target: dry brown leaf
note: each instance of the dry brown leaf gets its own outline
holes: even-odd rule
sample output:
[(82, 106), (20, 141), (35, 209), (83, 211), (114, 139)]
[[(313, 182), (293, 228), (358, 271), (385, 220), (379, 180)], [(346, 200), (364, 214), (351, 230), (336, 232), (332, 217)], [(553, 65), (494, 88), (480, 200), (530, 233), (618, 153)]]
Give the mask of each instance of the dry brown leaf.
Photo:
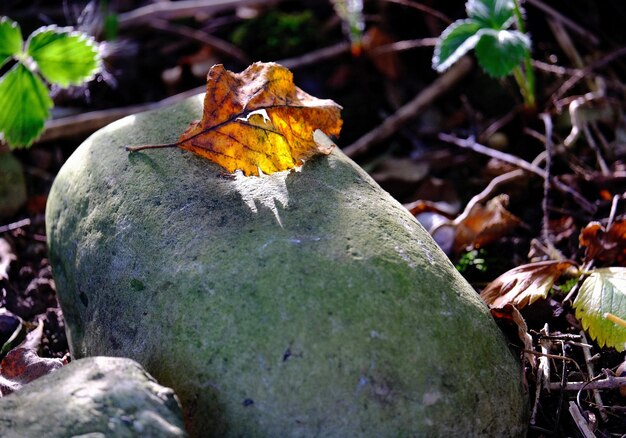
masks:
[(573, 261), (543, 261), (519, 266), (506, 272), (487, 285), (480, 295), (483, 300), (492, 308), (501, 308), (510, 303), (520, 309), (540, 298), (545, 298), (556, 280), (567, 270), (577, 266)]
[[(525, 350), (530, 351), (534, 350), (531, 336), (528, 332), (528, 328), (526, 323), (518, 308), (509, 303), (508, 303), (501, 307), (492, 307), (490, 310), (492, 317), (498, 321), (500, 326), (513, 327), (515, 335), (514, 336), (521, 341)], [(525, 352), (524, 357), (529, 364), (534, 368), (536, 367), (536, 356), (531, 353)], [(508, 334), (510, 332), (506, 331), (504, 332)]]
[(373, 26), (364, 34), (362, 44), (365, 52), (371, 60), (377, 70), (381, 73), (388, 79), (394, 81), (400, 78), (402, 67), (397, 52), (391, 51), (382, 51), (376, 52), (377, 49), (383, 46), (389, 45), (395, 42), (393, 38), (387, 33), (378, 27)]
[(22, 386), (65, 365), (67, 361), (63, 359), (47, 358), (39, 357), (36, 351), (40, 345), (43, 332), (43, 323), (41, 320), (38, 327), (27, 335), (26, 339), (18, 346), (8, 352), (0, 364), (0, 397), (5, 396), (22, 388)]
[(521, 220), (507, 210), (508, 199), (508, 195), (499, 195), (487, 202), (485, 206), (477, 204), (472, 208), (468, 215), (457, 224), (457, 229), (453, 249), (455, 253), (459, 253), (469, 246), (476, 248), (481, 247), (495, 241), (508, 234), (518, 226), (522, 224)]
[(598, 222), (591, 222), (582, 230), (578, 240), (581, 247), (586, 247), (585, 257), (585, 261), (595, 260), (605, 262), (614, 266), (626, 266), (626, 220), (617, 220), (610, 226), (608, 230)]

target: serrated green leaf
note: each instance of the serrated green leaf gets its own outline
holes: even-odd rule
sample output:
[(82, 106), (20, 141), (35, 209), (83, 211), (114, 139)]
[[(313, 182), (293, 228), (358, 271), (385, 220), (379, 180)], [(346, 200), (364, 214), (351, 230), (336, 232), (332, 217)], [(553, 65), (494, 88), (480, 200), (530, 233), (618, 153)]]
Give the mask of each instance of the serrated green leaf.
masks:
[(481, 27), (497, 30), (504, 30), (508, 28), (514, 20), (514, 4), (513, 0), (469, 0), (466, 4), (466, 11), (468, 16), (481, 24)]
[(45, 122), (49, 115), (53, 104), (46, 86), (41, 79), (22, 64), (18, 63), (0, 79), (0, 131), (3, 135), (4, 140), (13, 148), (29, 146), (43, 131)]
[(18, 24), (7, 17), (2, 17), (0, 20), (0, 67), (10, 58), (21, 53), (23, 42), (21, 31)]
[(39, 71), (46, 80), (62, 87), (80, 84), (92, 78), (99, 68), (99, 53), (97, 45), (93, 39), (82, 33), (74, 31), (70, 28), (59, 28), (54, 25), (36, 30), (28, 39), (26, 52), (36, 63)]
[(432, 64), (434, 69), (441, 72), (447, 69), (470, 50), (474, 48), (479, 38), (477, 34), (480, 28), (480, 24), (470, 19), (465, 20), (457, 20), (446, 28), (438, 40), (433, 55)]
[(584, 329), (588, 331), (591, 337), (596, 340), (599, 346), (615, 347), (619, 351), (623, 351), (626, 346), (626, 329), (604, 318), (604, 313), (611, 313), (626, 320), (626, 268), (620, 267), (609, 267), (595, 270), (583, 283), (573, 304), (577, 318), (581, 321)]
[(496, 31), (489, 29), (484, 29), (479, 32), (480, 38), (475, 47), (475, 52), (479, 63), (486, 73), (494, 77), (503, 77), (511, 73), (514, 68), (519, 65), (527, 53), (530, 49), (530, 39), (523, 33), (516, 31)]

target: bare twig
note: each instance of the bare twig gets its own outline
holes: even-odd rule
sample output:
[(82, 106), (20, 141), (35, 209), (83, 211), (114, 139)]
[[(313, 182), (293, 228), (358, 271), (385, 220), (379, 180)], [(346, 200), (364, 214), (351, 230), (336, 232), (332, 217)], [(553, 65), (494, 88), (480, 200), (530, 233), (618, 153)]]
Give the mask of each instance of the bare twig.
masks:
[(546, 140), (545, 145), (546, 149), (545, 170), (547, 176), (544, 180), (542, 207), (543, 213), (542, 232), (544, 241), (546, 244), (551, 246), (551, 242), (549, 234), (549, 230), (550, 226), (549, 221), (549, 213), (548, 209), (549, 203), (550, 179), (553, 149), (552, 135), (553, 127), (552, 120), (549, 114), (542, 112), (541, 117), (545, 127), (545, 138)]
[(407, 0), (386, 0), (387, 2), (401, 5), (419, 10), (439, 19), (447, 24), (451, 24), (452, 20), (444, 14), (424, 4), (415, 1)]
[(27, 218), (22, 220), (12, 223), (6, 225), (0, 226), (0, 233), (11, 231), (28, 226), (31, 224), (31, 220)]
[(611, 228), (615, 219), (617, 211), (618, 204), (621, 197), (620, 195), (614, 195), (612, 199), (611, 209), (609, 214), (607, 226), (607, 230)]
[[(539, 364), (537, 372), (537, 381), (535, 398), (535, 402), (533, 406), (530, 422), (533, 426), (536, 422), (537, 409), (539, 405), (539, 401), (542, 389), (545, 388), (549, 390), (549, 383), (551, 371), (550, 370), (550, 363), (548, 355), (549, 354), (549, 350), (548, 346), (550, 342), (544, 339), (545, 340), (540, 341), (542, 354), (539, 360)], [(545, 336), (550, 336), (549, 327), (547, 323), (546, 323), (540, 333)]]
[(513, 155), (493, 149), (478, 143), (472, 139), (464, 139), (445, 133), (437, 134), (439, 139), (445, 142), (454, 144), (458, 146), (472, 150), (479, 153), (513, 165), (545, 179), (547, 175), (545, 171), (537, 166)]
[(238, 61), (245, 66), (252, 62), (243, 51), (229, 43), (223, 40), (201, 30), (194, 29), (183, 25), (172, 24), (165, 20), (161, 19), (153, 19), (148, 23), (151, 28), (177, 35), (196, 41), (210, 47), (220, 54), (228, 56)]
[(610, 174), (609, 166), (606, 163), (599, 147), (592, 135), (589, 126), (585, 123), (583, 126), (583, 131), (586, 139), (589, 146), (594, 152), (602, 175), (606, 176)]
[(472, 69), (473, 63), (471, 59), (467, 57), (463, 57), (449, 70), (441, 76), (391, 116), (386, 118), (383, 123), (357, 140), (355, 143), (344, 148), (344, 152), (349, 156), (353, 157), (364, 153), (368, 151), (375, 145), (383, 141), (393, 135), (399, 128), (425, 108), (430, 105), (433, 101), (451, 88)]
[[(545, 171), (534, 164), (528, 162), (517, 157), (488, 147), (480, 144), (471, 139), (463, 139), (444, 133), (439, 133), (438, 138), (443, 141), (457, 145), (508, 163), (530, 172), (542, 178), (547, 178), (548, 176)], [(588, 201), (581, 195), (565, 184), (554, 178), (550, 178), (550, 183), (556, 188), (564, 193), (566, 193), (581, 207), (587, 212), (592, 213), (596, 212), (596, 207)]]
[(585, 29), (569, 18), (564, 16), (556, 10), (539, 0), (525, 0), (530, 4), (546, 13), (580, 36), (593, 45), (597, 46), (601, 40), (594, 34)]
[(369, 52), (370, 54), (375, 55), (386, 53), (403, 51), (410, 50), (415, 48), (428, 47), (434, 47), (439, 38), (420, 38), (422, 39), (405, 40), (379, 46)]
[[(600, 393), (597, 388), (591, 388), (593, 395), (595, 401), (598, 406), (599, 412), (602, 419), (605, 423), (608, 419), (606, 411), (603, 408), (604, 403), (603, 402)], [(588, 373), (588, 374), (592, 379), (595, 375), (595, 372), (590, 348), (586, 347), (582, 348)], [(580, 334), (582, 339), (584, 343), (588, 343), (585, 333), (581, 330)]]
[(52, 120), (46, 123), (46, 129), (39, 141), (40, 142), (80, 135), (85, 135), (93, 132), (98, 129), (126, 116), (137, 113), (166, 107), (190, 97), (201, 93), (206, 90), (206, 86), (201, 86), (156, 102), (84, 113)]
[(609, 375), (605, 378), (596, 380), (589, 382), (567, 382), (563, 387), (560, 382), (556, 382), (550, 383), (550, 390), (571, 391), (612, 389), (616, 389), (622, 387), (626, 387), (626, 377), (617, 377)]
[(585, 69), (580, 70), (561, 85), (557, 91), (551, 96), (551, 101), (555, 102), (579, 81), (591, 74), (594, 70), (602, 67), (621, 57), (626, 55), (626, 47), (623, 47), (608, 54), (602, 58), (589, 65)]
[(273, 4), (277, 1), (259, 0), (182, 0), (184, 1), (171, 2), (167, 1), (157, 2), (136, 9), (128, 12), (119, 14), (118, 19), (120, 29), (124, 29), (145, 24), (155, 18), (178, 18), (195, 15), (199, 12), (210, 13), (216, 13), (234, 9), (241, 6), (264, 3), (267, 4)]
[(350, 53), (351, 46), (350, 42), (345, 41), (337, 44), (313, 51), (298, 57), (290, 58), (282, 60), (276, 62), (287, 68), (292, 69), (300, 68), (317, 63), (317, 62), (324, 61), (338, 57), (345, 54)]
[(589, 426), (587, 421), (580, 410), (580, 409), (574, 401), (570, 401), (569, 406), (569, 411), (573, 419), (584, 438), (595, 438), (595, 435)]

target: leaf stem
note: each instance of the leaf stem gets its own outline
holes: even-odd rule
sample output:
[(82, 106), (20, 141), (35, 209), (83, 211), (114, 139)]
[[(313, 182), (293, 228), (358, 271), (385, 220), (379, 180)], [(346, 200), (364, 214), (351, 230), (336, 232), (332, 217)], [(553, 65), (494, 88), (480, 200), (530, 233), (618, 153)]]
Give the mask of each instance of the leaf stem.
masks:
[(169, 143), (167, 144), (159, 144), (149, 145), (129, 146), (125, 146), (125, 150), (131, 152), (135, 152), (147, 149), (151, 149), (168, 148), (178, 147), (178, 143)]
[[(535, 93), (535, 79), (530, 56), (530, 50), (525, 50), (523, 70), (519, 67), (514, 68), (514, 76), (520, 88), (525, 104), (528, 109), (534, 110), (536, 106)], [(520, 33), (525, 33), (525, 28), (523, 16), (519, 4), (519, 0), (514, 0), (514, 13), (516, 20), (516, 24)]]

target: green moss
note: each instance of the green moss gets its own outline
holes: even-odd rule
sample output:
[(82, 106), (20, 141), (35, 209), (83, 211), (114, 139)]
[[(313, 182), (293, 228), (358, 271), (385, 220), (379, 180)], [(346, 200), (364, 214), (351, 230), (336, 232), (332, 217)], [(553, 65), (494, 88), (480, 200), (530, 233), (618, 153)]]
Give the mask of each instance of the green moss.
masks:
[(231, 35), (231, 41), (255, 58), (265, 60), (281, 59), (305, 52), (316, 46), (320, 26), (311, 11), (307, 11), (287, 13), (275, 9), (271, 9), (266, 12), (241, 24)]

